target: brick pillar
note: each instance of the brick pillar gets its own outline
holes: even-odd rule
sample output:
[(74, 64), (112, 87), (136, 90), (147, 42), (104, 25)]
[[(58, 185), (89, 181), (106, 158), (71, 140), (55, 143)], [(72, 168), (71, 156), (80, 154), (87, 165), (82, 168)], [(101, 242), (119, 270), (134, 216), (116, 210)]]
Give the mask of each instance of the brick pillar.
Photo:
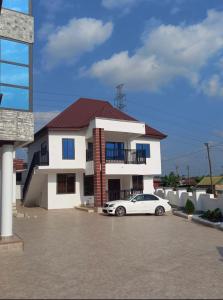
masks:
[(94, 128), (93, 130), (94, 158), (94, 201), (95, 207), (102, 207), (103, 205), (106, 201), (106, 187), (105, 166), (105, 144), (104, 129), (98, 128)]

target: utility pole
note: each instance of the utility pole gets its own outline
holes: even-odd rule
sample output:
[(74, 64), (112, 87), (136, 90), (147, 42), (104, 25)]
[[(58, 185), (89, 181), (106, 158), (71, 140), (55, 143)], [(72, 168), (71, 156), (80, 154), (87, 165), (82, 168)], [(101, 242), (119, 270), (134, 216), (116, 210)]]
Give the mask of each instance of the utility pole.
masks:
[(187, 170), (188, 180), (188, 184), (190, 187), (190, 167), (191, 166), (187, 165)]
[(124, 84), (120, 84), (115, 88), (117, 89), (117, 93), (114, 101), (114, 106), (120, 110), (123, 111), (125, 110), (127, 105), (126, 102), (126, 95), (123, 91)]
[(209, 172), (211, 184), (211, 190), (212, 194), (216, 194), (215, 193), (213, 185), (212, 170), (212, 166), (211, 162), (210, 153), (209, 143), (205, 143), (204, 145), (206, 146), (208, 156), (209, 168)]
[(176, 165), (176, 176), (179, 177), (179, 167), (180, 166)]

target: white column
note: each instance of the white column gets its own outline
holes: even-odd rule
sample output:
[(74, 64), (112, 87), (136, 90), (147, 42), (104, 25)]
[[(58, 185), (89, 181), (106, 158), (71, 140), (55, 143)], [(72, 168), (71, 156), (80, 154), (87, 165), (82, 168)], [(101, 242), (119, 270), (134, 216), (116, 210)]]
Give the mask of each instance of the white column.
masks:
[(143, 178), (144, 191), (142, 192), (147, 193), (154, 193), (155, 188), (154, 190), (153, 176), (150, 176), (144, 175)]
[(2, 149), (0, 146), (0, 215), (1, 213), (1, 206), (2, 200), (1, 202), (2, 187), (2, 175), (1, 177), (2, 173)]
[(13, 145), (4, 145), (2, 148), (2, 191), (1, 196), (2, 200), (1, 211), (1, 229), (0, 236), (4, 238), (5, 238), (9, 237), (13, 235), (12, 230), (12, 208), (13, 186), (13, 152), (14, 148)]

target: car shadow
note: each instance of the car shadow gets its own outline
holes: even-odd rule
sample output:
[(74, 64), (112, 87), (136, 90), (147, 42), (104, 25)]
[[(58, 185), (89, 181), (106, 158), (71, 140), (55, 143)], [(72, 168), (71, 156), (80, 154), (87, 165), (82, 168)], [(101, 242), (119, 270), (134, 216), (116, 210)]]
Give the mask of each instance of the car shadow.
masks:
[(216, 247), (221, 257), (221, 259), (218, 259), (223, 262), (223, 247), (218, 246)]
[[(146, 216), (151, 216), (159, 218), (160, 217), (165, 217), (169, 216), (169, 214), (165, 214), (161, 216), (156, 216), (155, 214), (151, 214), (148, 213), (144, 214), (128, 214), (122, 217), (132, 217), (136, 216), (140, 217), (141, 215), (141, 217)], [(105, 216), (106, 218), (106, 216), (113, 217), (117, 218), (117, 216), (103, 213), (100, 213), (101, 216)]]

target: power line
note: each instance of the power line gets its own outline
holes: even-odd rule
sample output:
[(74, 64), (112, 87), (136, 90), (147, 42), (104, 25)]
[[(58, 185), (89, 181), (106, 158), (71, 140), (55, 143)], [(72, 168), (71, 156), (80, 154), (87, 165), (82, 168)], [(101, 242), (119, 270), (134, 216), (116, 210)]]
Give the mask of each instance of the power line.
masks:
[[(64, 96), (75, 97), (73, 96), (82, 97), (86, 97), (86, 95), (84, 96), (81, 95), (76, 93), (64, 93), (54, 92), (48, 91), (50, 92), (44, 91), (38, 91), (34, 90), (34, 93), (37, 94), (55, 95), (58, 96)], [(165, 117), (169, 118), (168, 117), (165, 111), (162, 111), (162, 109), (151, 105), (152, 104), (143, 103), (143, 106), (148, 107), (154, 109), (160, 113), (165, 114)], [(171, 112), (168, 112), (168, 115), (172, 115), (176, 118), (178, 118), (182, 121), (186, 120), (185, 119), (185, 116), (183, 116), (179, 114), (175, 114)], [(190, 121), (191, 122), (202, 125), (203, 127), (203, 123), (202, 123), (197, 120), (192, 119), (187, 116), (186, 119)], [(120, 93), (121, 97), (126, 97), (126, 96), (121, 90)], [(124, 85), (122, 84), (118, 86), (117, 89), (122, 89)], [(137, 103), (132, 99), (130, 99), (130, 103), (131, 102), (138, 105), (138, 101)], [(47, 99), (48, 102), (50, 100), (55, 101), (55, 99)], [(213, 123), (210, 123), (211, 126), (213, 126)], [(205, 123), (207, 124), (206, 120)], [(172, 123), (172, 118), (171, 121)], [(141, 105), (142, 107), (142, 104)]]
[(199, 150), (196, 151), (192, 152), (191, 152), (178, 156), (177, 156), (170, 158), (166, 159), (162, 159), (163, 162), (175, 160), (186, 157), (191, 156), (195, 154), (203, 152), (203, 149)]

